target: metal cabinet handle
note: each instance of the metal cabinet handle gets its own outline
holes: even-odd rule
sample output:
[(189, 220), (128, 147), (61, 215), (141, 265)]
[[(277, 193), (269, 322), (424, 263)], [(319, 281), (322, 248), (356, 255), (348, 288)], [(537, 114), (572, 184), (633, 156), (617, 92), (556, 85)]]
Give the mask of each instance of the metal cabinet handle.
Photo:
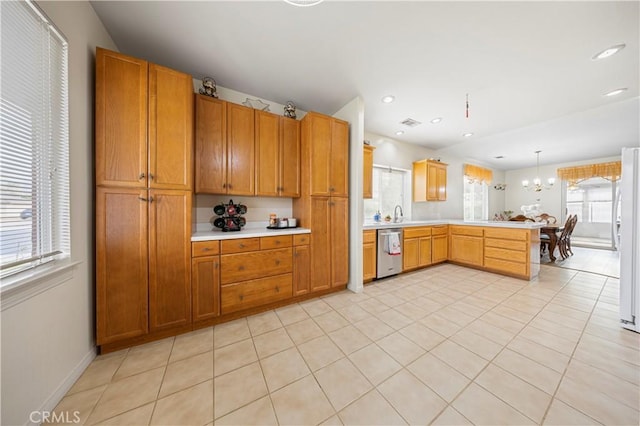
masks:
[(279, 259), (276, 259), (275, 261), (275, 265), (280, 265), (280, 263), (281, 263)]
[(240, 271), (244, 271), (245, 269), (246, 268), (242, 265), (240, 266), (239, 266), (238, 270)]
[(145, 174), (143, 171), (141, 174), (140, 172), (138, 179), (141, 180), (145, 178)]
[(154, 175), (151, 173), (149, 173), (149, 179), (152, 180), (154, 179)]
[(214, 262), (214, 269), (218, 269), (219, 265), (219, 264), (218, 262)]
[(246, 246), (242, 243), (239, 243), (238, 247), (240, 248), (244, 248)]
[(141, 196), (138, 196), (138, 199), (142, 201), (146, 202), (149, 201), (145, 198)]
[(151, 195), (149, 198), (149, 202), (152, 203), (154, 202), (154, 199)]
[(227, 188), (227, 184), (225, 183), (223, 183), (222, 187), (225, 188)]
[(243, 301), (244, 297), (243, 295), (239, 295), (239, 300), (242, 301)]
[(278, 294), (280, 291), (279, 287), (277, 285), (275, 289)]
[(209, 251), (212, 250), (208, 247), (204, 247), (206, 248), (201, 249), (206, 252), (207, 251)]

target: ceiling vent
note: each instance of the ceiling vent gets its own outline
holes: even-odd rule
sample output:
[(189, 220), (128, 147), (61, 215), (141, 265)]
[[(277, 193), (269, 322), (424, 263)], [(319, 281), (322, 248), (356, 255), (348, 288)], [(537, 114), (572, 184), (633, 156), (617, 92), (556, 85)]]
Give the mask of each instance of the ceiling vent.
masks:
[(408, 118), (404, 120), (399, 123), (409, 127), (415, 127), (421, 124), (422, 123), (418, 121), (410, 118)]

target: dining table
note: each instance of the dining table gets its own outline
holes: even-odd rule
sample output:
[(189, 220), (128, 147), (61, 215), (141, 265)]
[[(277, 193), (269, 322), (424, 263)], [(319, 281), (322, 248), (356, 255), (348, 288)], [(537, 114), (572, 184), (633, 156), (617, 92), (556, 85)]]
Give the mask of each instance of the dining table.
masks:
[(541, 234), (546, 234), (549, 238), (549, 257), (551, 262), (555, 262), (556, 258), (554, 255), (554, 252), (557, 245), (558, 237), (558, 232), (562, 232), (564, 227), (560, 224), (548, 224), (540, 229)]

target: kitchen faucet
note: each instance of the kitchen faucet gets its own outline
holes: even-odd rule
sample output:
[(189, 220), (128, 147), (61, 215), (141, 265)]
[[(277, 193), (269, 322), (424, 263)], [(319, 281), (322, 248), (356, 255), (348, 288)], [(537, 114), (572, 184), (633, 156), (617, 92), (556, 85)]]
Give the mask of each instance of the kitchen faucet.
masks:
[[(400, 205), (396, 205), (394, 209), (394, 217), (393, 222), (396, 223), (402, 222), (403, 218), (403, 211), (401, 206)], [(399, 218), (397, 214), (398, 208), (400, 209), (400, 216)]]

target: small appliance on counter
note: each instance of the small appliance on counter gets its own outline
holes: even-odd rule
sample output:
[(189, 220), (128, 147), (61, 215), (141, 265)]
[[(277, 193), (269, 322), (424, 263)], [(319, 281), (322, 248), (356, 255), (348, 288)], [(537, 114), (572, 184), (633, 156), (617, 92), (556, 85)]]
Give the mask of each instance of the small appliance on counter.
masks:
[(266, 229), (276, 229), (289, 228), (293, 228), (297, 227), (297, 222), (296, 218), (279, 218), (274, 214), (270, 214), (269, 223)]
[(221, 228), (222, 232), (236, 231), (240, 231), (242, 227), (246, 224), (246, 219), (241, 216), (247, 212), (247, 206), (240, 204), (234, 204), (232, 199), (228, 204), (221, 204), (217, 205), (213, 208), (213, 212), (218, 216), (213, 222), (214, 227)]

